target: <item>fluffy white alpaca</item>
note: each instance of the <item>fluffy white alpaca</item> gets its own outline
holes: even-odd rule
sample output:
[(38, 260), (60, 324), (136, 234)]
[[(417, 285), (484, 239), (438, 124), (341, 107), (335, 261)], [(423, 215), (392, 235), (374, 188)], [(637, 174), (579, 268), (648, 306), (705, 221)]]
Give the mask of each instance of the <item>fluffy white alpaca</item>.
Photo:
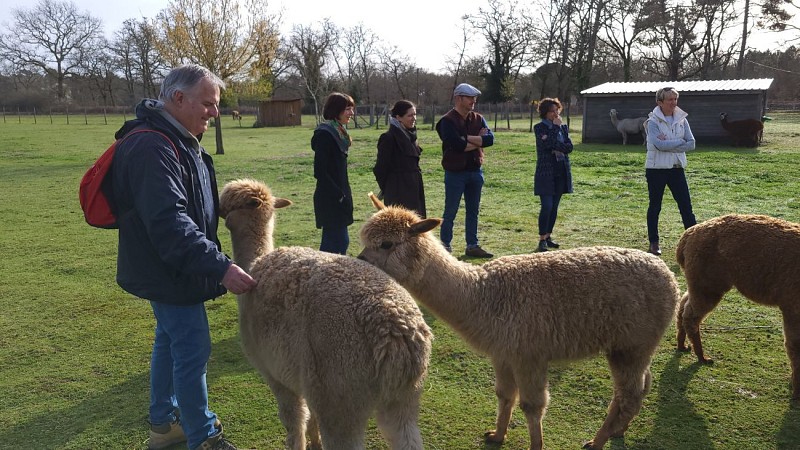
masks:
[(377, 424), (393, 450), (421, 450), (423, 446), (417, 423), (420, 395), (429, 359), (432, 336), (419, 309), (408, 293), (382, 271), (360, 260), (299, 247), (273, 248), (274, 210), (292, 204), (287, 200), (273, 197), (266, 185), (252, 180), (240, 180), (227, 183), (220, 195), (220, 213), (231, 233), (235, 260), (256, 279), (258, 284), (251, 292), (238, 296), (240, 331), (244, 352), (269, 385), (277, 400), (280, 418), (288, 433), (286, 446), (293, 450), (306, 450), (306, 433), (313, 449), (365, 449), (364, 435), (368, 419), (375, 411)]
[(600, 353), (606, 356), (613, 377), (614, 393), (604, 423), (586, 447), (600, 450), (610, 437), (621, 437), (639, 410), (651, 384), (650, 363), (664, 333), (674, 316), (680, 290), (673, 274), (660, 258), (638, 250), (602, 247), (501, 257), (481, 265), (461, 262), (445, 251), (440, 242), (428, 232), (440, 224), (440, 219), (421, 219), (412, 212), (398, 207), (385, 207), (376, 197), (370, 196), (378, 210), (361, 228), (361, 239), (364, 249), (359, 257), (383, 269), (436, 315), (446, 322), (474, 348), (490, 357), (495, 371), (498, 402), (496, 428), (486, 434), (487, 441), (500, 442), (504, 441), (514, 405), (518, 401), (527, 418), (532, 450), (542, 450), (542, 419), (548, 402), (547, 368), (550, 361), (586, 358)]

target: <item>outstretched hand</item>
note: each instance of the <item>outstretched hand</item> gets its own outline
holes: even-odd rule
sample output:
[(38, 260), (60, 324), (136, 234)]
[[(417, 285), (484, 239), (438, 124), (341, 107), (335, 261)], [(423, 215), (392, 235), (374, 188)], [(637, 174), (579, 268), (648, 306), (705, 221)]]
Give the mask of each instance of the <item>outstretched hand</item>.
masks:
[(223, 286), (231, 292), (235, 294), (242, 294), (247, 292), (256, 286), (257, 282), (248, 274), (245, 271), (235, 264), (231, 264), (224, 276), (222, 280)]

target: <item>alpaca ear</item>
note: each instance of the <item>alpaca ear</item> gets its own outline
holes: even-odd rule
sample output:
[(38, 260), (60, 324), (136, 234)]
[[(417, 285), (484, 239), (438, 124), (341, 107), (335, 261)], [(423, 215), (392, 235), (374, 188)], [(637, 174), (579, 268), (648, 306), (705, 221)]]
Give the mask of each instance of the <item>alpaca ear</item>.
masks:
[(368, 195), (376, 209), (381, 210), (386, 208), (385, 204), (380, 200), (375, 195), (373, 192), (369, 192)]
[(275, 198), (273, 203), (273, 207), (277, 209), (282, 208), (289, 206), (293, 204), (290, 200), (282, 198)]
[(442, 219), (436, 218), (431, 218), (427, 219), (424, 219), (415, 223), (410, 226), (410, 235), (415, 236), (432, 230), (438, 226), (442, 224)]

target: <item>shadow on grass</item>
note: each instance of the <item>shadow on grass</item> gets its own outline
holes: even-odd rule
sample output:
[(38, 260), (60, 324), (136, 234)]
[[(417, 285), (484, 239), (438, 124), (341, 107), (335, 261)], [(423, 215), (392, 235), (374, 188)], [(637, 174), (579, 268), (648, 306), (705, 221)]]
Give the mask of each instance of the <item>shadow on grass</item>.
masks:
[(784, 418), (780, 429), (775, 437), (776, 445), (776, 449), (783, 450), (797, 449), (798, 447), (797, 436), (800, 436), (800, 408), (792, 408), (790, 407), (784, 415)]
[[(71, 405), (62, 408), (56, 406), (4, 430), (3, 442), (16, 443), (12, 448), (146, 448), (149, 395), (149, 364), (140, 368), (141, 372), (131, 376), (124, 382), (109, 386), (104, 390), (91, 393), (72, 392), (72, 396), (83, 396), (82, 400), (67, 399)], [(213, 389), (219, 378), (251, 370), (242, 353), (238, 335), (214, 343), (212, 349), (212, 360), (209, 365), (208, 380), (209, 390)], [(186, 448), (184, 444), (169, 448)]]
[(657, 409), (651, 433), (638, 442), (626, 446), (623, 439), (612, 439), (611, 448), (615, 450), (666, 450), (677, 449), (710, 450), (715, 448), (710, 438), (706, 424), (706, 418), (697, 412), (693, 404), (686, 396), (688, 384), (693, 380), (695, 375), (703, 366), (696, 362), (681, 368), (680, 361), (683, 353), (676, 351), (667, 363), (659, 376), (653, 376), (658, 379), (656, 407)]

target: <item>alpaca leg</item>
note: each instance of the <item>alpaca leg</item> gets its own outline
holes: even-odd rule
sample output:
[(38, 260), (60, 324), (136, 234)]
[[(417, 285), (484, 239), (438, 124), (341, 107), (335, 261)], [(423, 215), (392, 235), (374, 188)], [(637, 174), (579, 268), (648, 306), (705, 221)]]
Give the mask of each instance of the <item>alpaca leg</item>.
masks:
[(376, 413), (376, 423), (384, 437), (389, 443), (390, 450), (422, 450), (423, 446), (421, 434), (417, 424), (418, 420), (420, 392), (415, 389), (409, 389), (405, 396), (378, 407)]
[(792, 393), (792, 406), (800, 406), (800, 311), (797, 310), (797, 306), (793, 304), (790, 307), (782, 308), (784, 334), (786, 351), (791, 365)]
[(303, 399), (279, 382), (266, 374), (265, 378), (273, 393), (276, 398), (278, 406), (279, 419), (287, 431), (286, 448), (293, 450), (306, 450), (306, 442), (305, 438), (306, 426), (309, 415), (308, 409)]
[(679, 351), (686, 352), (690, 351), (690, 348), (685, 344), (686, 338), (686, 332), (683, 326), (683, 313), (685, 305), (689, 297), (687, 291), (682, 297), (680, 301), (678, 310), (677, 315), (676, 323), (677, 333), (677, 348)]
[(308, 439), (308, 450), (322, 450), (322, 446), (319, 429), (318, 420), (315, 413), (312, 411), (309, 419), (307, 423), (307, 428), (306, 432)]
[(544, 416), (548, 402), (549, 395), (547, 391), (547, 363), (535, 364), (520, 368), (515, 368), (514, 372), (514, 376), (517, 381), (520, 399), (520, 407), (523, 411), (526, 417), (530, 439), (530, 450), (543, 450), (543, 444), (542, 420)]
[(609, 438), (623, 436), (633, 418), (639, 413), (644, 398), (651, 388), (652, 377), (649, 369), (650, 357), (655, 348), (638, 348), (626, 350), (619, 350), (608, 354), (607, 359), (611, 370), (614, 386), (614, 391), (605, 421), (592, 440), (587, 443), (584, 448), (602, 449)]
[(510, 421), (513, 409), (516, 403), (518, 394), (517, 385), (511, 368), (502, 362), (493, 361), (494, 370), (496, 379), (495, 384), (495, 390), (498, 401), (497, 415), (496, 420), (496, 428), (485, 433), (485, 438), (487, 442), (492, 442), (499, 443), (504, 441)]
[(329, 393), (330, 398), (318, 398), (313, 401), (309, 398), (309, 405), (316, 415), (323, 449), (340, 449), (365, 450), (365, 432), (368, 420), (374, 404), (367, 399), (353, 395), (343, 398)]
[[(724, 294), (730, 287), (723, 289), (709, 289), (703, 290), (697, 289), (693, 289), (691, 283), (689, 283), (689, 289), (685, 295), (686, 301), (681, 301), (680, 314), (681, 312), (680, 326), (688, 337), (693, 347), (699, 362), (706, 364), (710, 364), (714, 361), (709, 357), (705, 355), (701, 340), (700, 325), (705, 318), (720, 302)], [(680, 333), (678, 336), (680, 345)]]

